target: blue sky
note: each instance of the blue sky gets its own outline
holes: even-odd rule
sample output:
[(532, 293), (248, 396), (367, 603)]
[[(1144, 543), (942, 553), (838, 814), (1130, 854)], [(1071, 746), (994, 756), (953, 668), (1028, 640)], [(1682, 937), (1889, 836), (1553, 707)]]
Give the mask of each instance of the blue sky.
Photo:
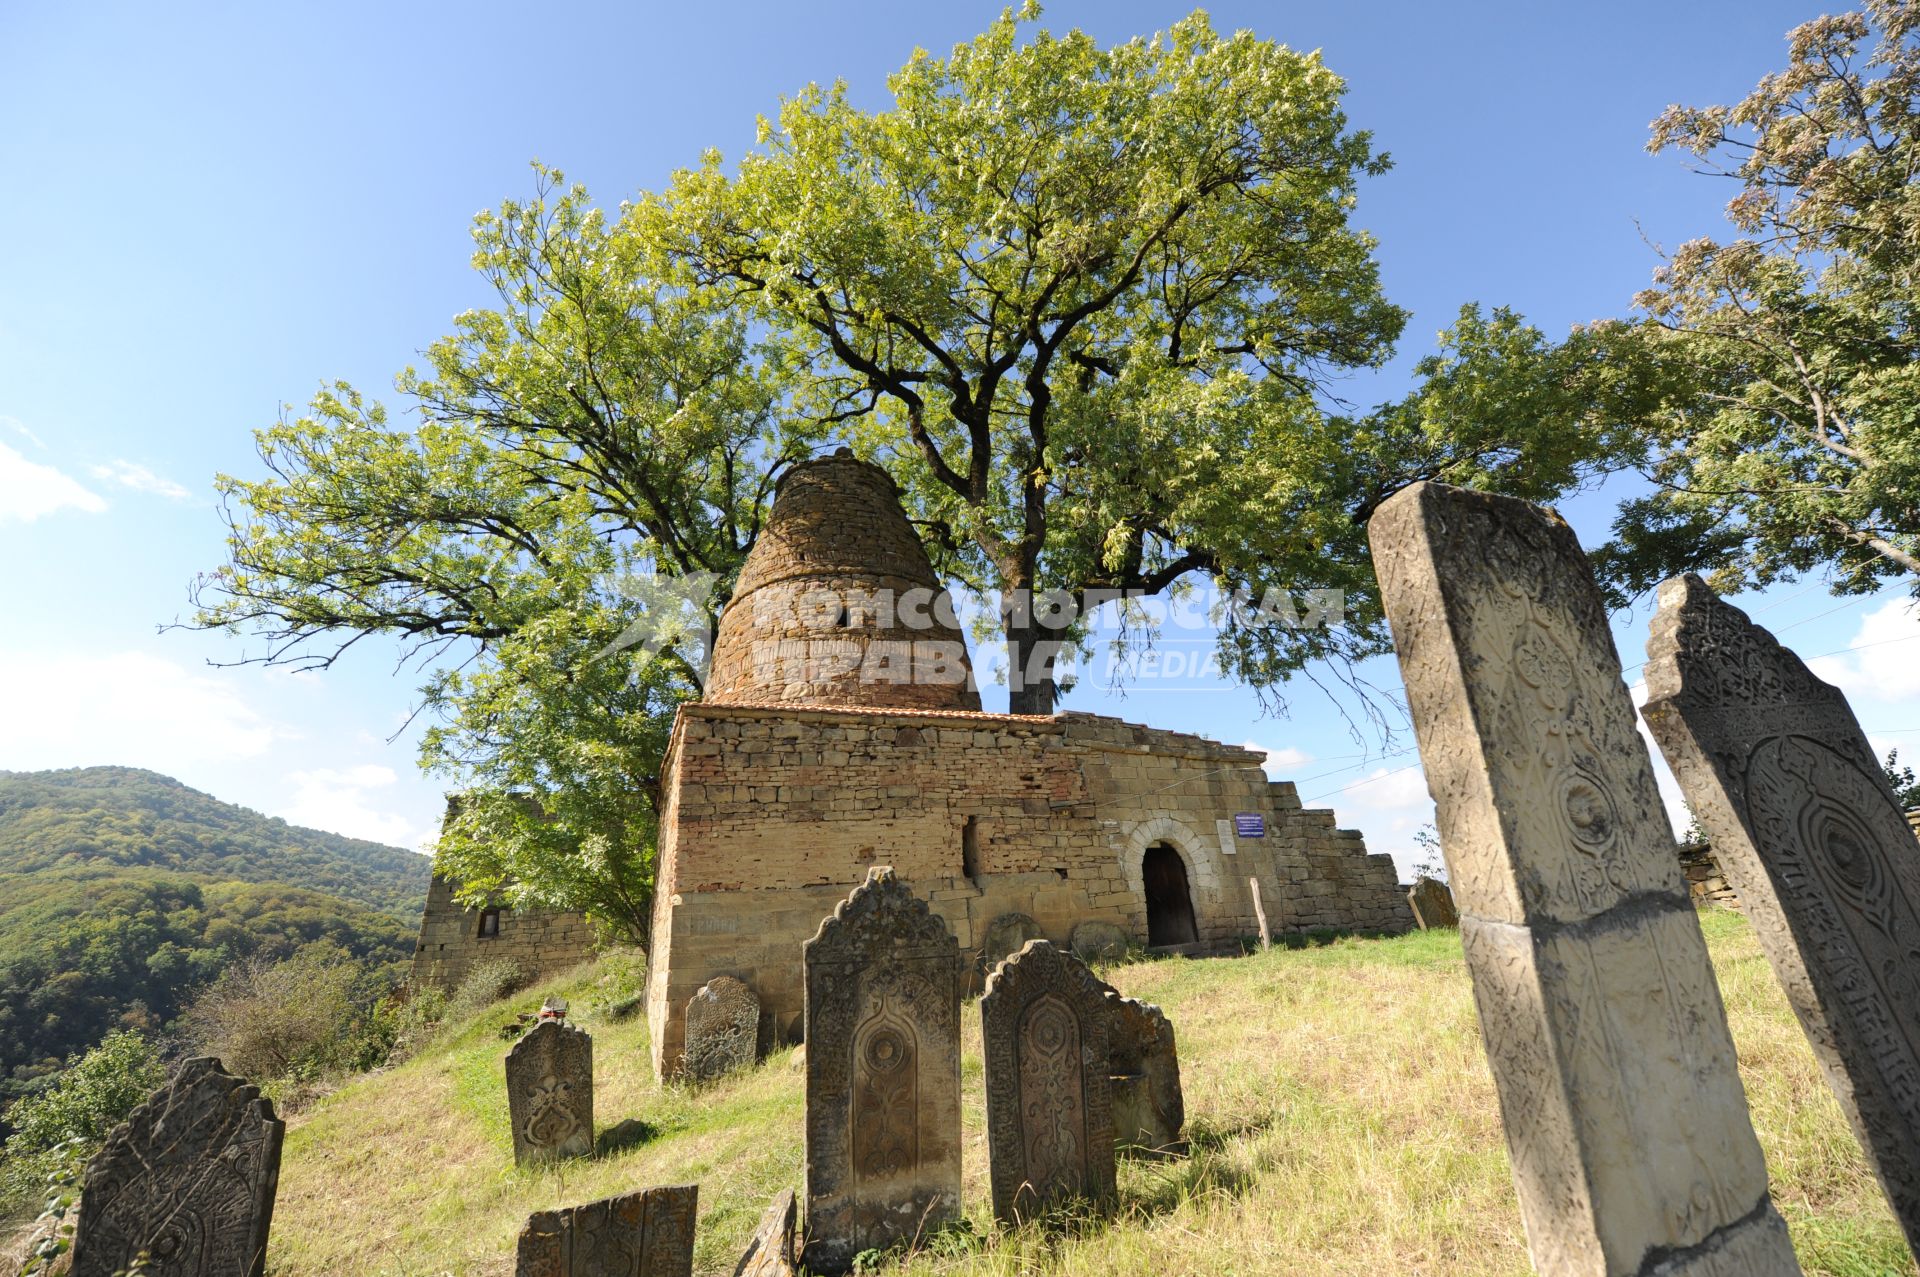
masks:
[[(187, 584), (223, 556), (211, 476), (255, 471), (249, 432), (335, 377), (384, 396), (394, 374), (486, 294), (467, 264), (472, 214), (532, 190), (531, 159), (558, 165), (610, 205), (716, 146), (734, 157), (752, 140), (755, 116), (807, 82), (845, 78), (858, 102), (884, 105), (884, 77), (920, 45), (940, 52), (984, 27), (999, 4), (570, 5), (562, 19), (504, 5), (4, 7), (0, 19), (0, 397), (0, 769), (120, 763), (159, 769), (215, 794), (291, 820), (412, 846), (432, 835), (440, 788), (417, 774), (407, 717), (418, 676), (371, 646), (323, 677), (209, 667), (258, 646), (223, 636), (157, 630), (186, 611)], [(1350, 84), (1349, 113), (1397, 162), (1364, 189), (1356, 221), (1377, 233), (1388, 296), (1415, 312), (1395, 365), (1343, 388), (1360, 405), (1393, 397), (1462, 301), (1512, 305), (1555, 335), (1574, 322), (1623, 313), (1665, 244), (1720, 230), (1725, 186), (1643, 151), (1647, 123), (1667, 102), (1731, 102), (1784, 60), (1784, 32), (1820, 10), (1800, 3), (1448, 4), (1215, 4), (1214, 22), (1323, 52)], [(1273, 768), (1410, 865), (1411, 836), (1429, 812), (1418, 768), (1348, 735), (1339, 710), (1303, 686), (1288, 719), (1265, 718), (1243, 689), (1189, 687), (1176, 693), (1143, 687), (1124, 700), (1082, 689), (1066, 705), (1267, 747)], [(1821, 672), (1847, 686), (1875, 738), (1920, 749), (1920, 626), (1895, 595), (1843, 602), (1803, 583), (1747, 602), (1804, 654), (1827, 653)], [(1044, 21), (1114, 40), (1165, 28), (1187, 5), (1056, 3)], [(1580, 497), (1565, 510), (1589, 544), (1601, 539), (1616, 492)], [(1624, 661), (1641, 660), (1644, 608), (1617, 628)], [(1397, 687), (1390, 659), (1372, 673)]]

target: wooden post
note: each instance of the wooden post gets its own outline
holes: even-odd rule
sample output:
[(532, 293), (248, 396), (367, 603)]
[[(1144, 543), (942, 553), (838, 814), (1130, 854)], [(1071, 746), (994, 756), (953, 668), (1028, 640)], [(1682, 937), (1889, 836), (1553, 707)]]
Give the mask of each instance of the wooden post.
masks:
[(1249, 881), (1255, 913), (1258, 924), (1260, 945), (1263, 952), (1268, 951), (1271, 944), (1268, 923), (1262, 903), (1260, 884), (1257, 877), (1250, 877)]

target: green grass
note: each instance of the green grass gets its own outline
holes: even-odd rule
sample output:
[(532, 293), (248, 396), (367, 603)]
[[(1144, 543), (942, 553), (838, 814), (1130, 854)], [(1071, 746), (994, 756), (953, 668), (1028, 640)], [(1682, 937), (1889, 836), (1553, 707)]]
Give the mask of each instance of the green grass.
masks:
[[(1435, 932), (1382, 940), (1343, 940), (1237, 959), (1139, 962), (1104, 972), (1123, 992), (1161, 1004), (1177, 1027), (1194, 1156), (1169, 1163), (1122, 1162), (1118, 1209), (1105, 1221), (1065, 1219), (1008, 1235), (993, 1228), (989, 1213), (977, 1008), (966, 1007), (963, 1072), (966, 1223), (894, 1270), (916, 1277), (971, 1275), (1493, 1274), (1517, 1277), (1530, 1272), (1495, 1104), (1455, 933)], [(453, 1031), (416, 1060), (338, 1091), (291, 1120), (268, 1270), (277, 1277), (335, 1274), (509, 1274), (515, 1235), (529, 1212), (661, 1183), (700, 1183), (698, 1272), (728, 1274), (771, 1195), (802, 1182), (803, 1079), (784, 1050), (754, 1070), (703, 1092), (656, 1085), (650, 1078), (644, 1021), (613, 1022), (593, 1009), (630, 987), (632, 972), (605, 963), (502, 1004)], [(1716, 910), (1703, 915), (1778, 1201), (1809, 1277), (1878, 1277), (1915, 1272), (1896, 1227), (1743, 919)], [(497, 1025), (552, 991), (571, 998), (577, 1022), (594, 1033), (598, 1126), (639, 1117), (655, 1132), (644, 1144), (605, 1158), (525, 1174), (512, 1168)]]

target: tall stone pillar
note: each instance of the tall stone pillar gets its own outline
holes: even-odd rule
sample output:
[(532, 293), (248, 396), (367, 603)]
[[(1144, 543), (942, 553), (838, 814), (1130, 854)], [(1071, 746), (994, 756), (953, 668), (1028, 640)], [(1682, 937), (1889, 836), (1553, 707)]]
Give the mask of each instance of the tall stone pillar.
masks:
[(1387, 501), (1370, 520), (1369, 535), (1461, 921), (1462, 938), (1534, 1263), (1543, 1277), (1771, 1277), (1799, 1272), (1783, 1222), (1770, 1201), (1765, 1165), (1748, 1116), (1721, 1000), (1621, 672), (1600, 595), (1573, 532), (1554, 514), (1523, 502), (1434, 484), (1419, 484)]

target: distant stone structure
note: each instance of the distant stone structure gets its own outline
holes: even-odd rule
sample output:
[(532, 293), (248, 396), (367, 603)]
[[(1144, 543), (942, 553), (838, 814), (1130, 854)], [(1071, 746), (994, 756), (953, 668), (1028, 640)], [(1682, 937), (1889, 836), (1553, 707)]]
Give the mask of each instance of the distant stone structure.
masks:
[(518, 1239), (515, 1277), (691, 1277), (697, 1213), (697, 1185), (657, 1187), (625, 1194), (583, 1205), (532, 1214)]
[(1677, 855), (1690, 897), (1696, 905), (1717, 905), (1738, 909), (1738, 897), (1721, 869), (1711, 844), (1705, 840), (1677, 843)]
[(182, 1062), (166, 1084), (112, 1132), (88, 1166), (72, 1254), (72, 1277), (109, 1277), (124, 1270), (144, 1251), (152, 1277), (262, 1277), (278, 1180), (284, 1126), (255, 1087), (225, 1072), (217, 1058), (199, 1057)]
[[(436, 872), (431, 880), (410, 975), (410, 986), (415, 989), (434, 987), (451, 992), (463, 984), (476, 963), (492, 959), (511, 959), (534, 978), (574, 967), (594, 956), (596, 936), (583, 913), (538, 908), (515, 908), (500, 902), (472, 908), (455, 900), (455, 883)], [(461, 795), (449, 795), (446, 818), (451, 820), (458, 810)]]
[(524, 1166), (592, 1154), (594, 1143), (593, 1071), (591, 1036), (557, 1018), (542, 1019), (513, 1045), (505, 1059), (505, 1073), (516, 1165)]
[(1009, 915), (1023, 915), (1040, 934), (1065, 946), (1081, 923), (1100, 922), (1137, 947), (1228, 952), (1258, 927), (1248, 879), (1259, 880), (1273, 930), (1405, 931), (1414, 925), (1390, 857), (1368, 854), (1359, 833), (1337, 829), (1331, 811), (1304, 810), (1293, 785), (1266, 777), (1263, 753), (1093, 715), (1021, 716), (983, 713), (947, 598), (884, 470), (846, 454), (803, 463), (789, 470), (719, 626), (705, 700), (680, 707), (661, 774), (662, 810), (647, 1003), (656, 1071), (667, 1077), (681, 1066), (688, 998), (716, 975), (740, 977), (761, 997), (770, 1045), (799, 1037), (803, 979), (797, 953), (818, 922), (875, 863), (888, 863), (926, 899), (976, 961), (1003, 940), (990, 930)]
[(883, 865), (835, 909), (804, 948), (806, 1039), (806, 1267), (813, 1272), (843, 1273), (859, 1253), (922, 1237), (959, 1216), (961, 1204), (960, 991), (965, 962), (947, 924)]
[(1116, 1180), (1115, 1143), (1110, 1084), (1111, 1068), (1109, 989), (1079, 960), (1045, 940), (1034, 940), (996, 968), (980, 1001), (987, 1104), (987, 1125), (993, 1210), (999, 1220), (1014, 1225), (1072, 1197), (1102, 1201), (1113, 1194)]
[(1592, 572), (1570, 528), (1552, 512), (1510, 499), (1424, 482), (1391, 497), (1369, 520), (1370, 542), (1461, 919), (1462, 939), (1534, 1264), (1543, 1277), (1655, 1273), (1676, 1277), (1782, 1277), (1800, 1272), (1783, 1220), (1772, 1204), (1709, 954), (1674, 858), (1671, 834)]
[(1117, 1150), (1161, 1154), (1184, 1152), (1184, 1101), (1173, 1026), (1159, 1007), (1124, 997), (1110, 988), (1105, 996), (1109, 1017), (1109, 1050), (1114, 1134)]
[(743, 982), (723, 975), (712, 980), (693, 996), (687, 1010), (687, 1043), (684, 1058), (684, 1075), (692, 1081), (711, 1081), (756, 1062), (761, 1015), (759, 1000)]
[(1663, 582), (1648, 648), (1646, 721), (1738, 891), (1745, 911), (1915, 1253), (1920, 1254), (1920, 848), (1871, 745), (1842, 692), (1816, 677), (1799, 657), (1694, 575)]
[(1444, 882), (1422, 875), (1408, 892), (1408, 900), (1418, 926), (1423, 930), (1458, 927), (1459, 919), (1450, 889)]

